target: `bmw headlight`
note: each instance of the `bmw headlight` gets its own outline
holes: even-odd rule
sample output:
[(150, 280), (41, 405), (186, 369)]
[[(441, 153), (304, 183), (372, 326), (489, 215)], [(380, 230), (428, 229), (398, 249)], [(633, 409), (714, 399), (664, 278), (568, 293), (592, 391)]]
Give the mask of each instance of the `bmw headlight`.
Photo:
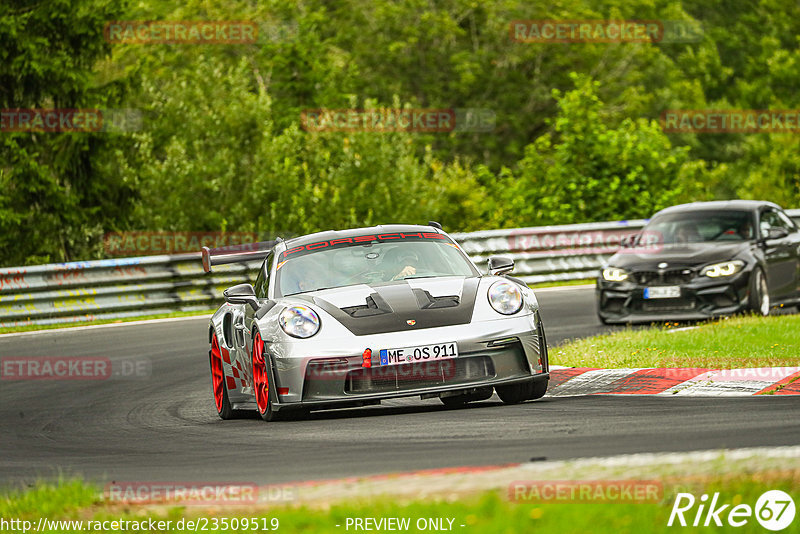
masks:
[(497, 281), (488, 289), (488, 298), (491, 305), (496, 312), (506, 315), (511, 315), (517, 312), (521, 309), (523, 302), (522, 294), (518, 286), (512, 282), (502, 281)]
[(733, 260), (725, 262), (709, 265), (703, 268), (700, 273), (701, 276), (707, 276), (713, 278), (724, 277), (731, 276), (741, 271), (745, 264), (742, 260)]
[(315, 311), (309, 307), (301, 305), (294, 305), (283, 310), (279, 316), (279, 323), (281, 327), (288, 335), (298, 338), (308, 338), (316, 334), (320, 327), (320, 321), (319, 317)]
[(624, 269), (611, 267), (606, 267), (608, 268), (603, 269), (602, 274), (603, 279), (607, 281), (617, 282), (621, 282), (629, 278), (629, 274)]

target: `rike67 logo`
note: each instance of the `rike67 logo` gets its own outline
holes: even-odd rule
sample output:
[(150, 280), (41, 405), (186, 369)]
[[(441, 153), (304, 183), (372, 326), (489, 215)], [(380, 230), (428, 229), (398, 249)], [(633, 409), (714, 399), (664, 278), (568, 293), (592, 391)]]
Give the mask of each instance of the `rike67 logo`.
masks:
[(703, 494), (698, 500), (691, 493), (678, 493), (669, 517), (668, 526), (711, 526), (721, 527), (725, 525), (733, 527), (741, 527), (747, 524), (754, 518), (764, 528), (773, 531), (780, 531), (786, 529), (793, 522), (796, 512), (795, 504), (790, 495), (780, 490), (770, 490), (760, 496), (753, 507), (747, 504), (739, 504), (723, 503), (718, 492), (714, 493), (709, 501), (709, 495)]

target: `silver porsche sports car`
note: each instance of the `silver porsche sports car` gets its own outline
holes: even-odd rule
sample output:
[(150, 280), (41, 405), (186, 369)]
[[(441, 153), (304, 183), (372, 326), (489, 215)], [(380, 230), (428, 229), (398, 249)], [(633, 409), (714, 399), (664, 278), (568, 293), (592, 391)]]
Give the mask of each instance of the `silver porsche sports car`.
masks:
[(253, 250), (234, 252), (203, 248), (203, 267), (209, 272), (214, 265), (263, 259), (254, 284), (242, 283), (224, 291), (226, 301), (212, 317), (209, 328), (210, 362), (214, 399), (220, 418), (227, 419), (254, 408), (267, 422), (283, 415), (320, 409), (378, 404), (385, 399), (410, 396), (437, 397), (448, 407), (490, 398), (495, 390), (504, 403), (517, 403), (542, 397), (548, 388), (549, 372), (546, 340), (536, 298), (526, 284), (507, 275), (513, 268), (513, 261), (503, 257), (489, 257), (487, 274), (482, 274), (460, 247), (433, 221), (428, 226), (390, 225), (339, 231), (328, 231), (291, 239), (256, 244)]

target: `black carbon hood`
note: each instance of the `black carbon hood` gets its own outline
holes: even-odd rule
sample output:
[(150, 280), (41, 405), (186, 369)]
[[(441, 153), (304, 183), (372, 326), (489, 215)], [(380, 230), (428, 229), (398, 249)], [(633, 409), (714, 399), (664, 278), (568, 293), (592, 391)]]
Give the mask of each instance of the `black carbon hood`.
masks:
[(362, 305), (339, 308), (327, 300), (317, 296), (303, 297), (331, 315), (351, 332), (357, 336), (403, 331), (412, 331), (427, 328), (456, 325), (469, 323), (472, 316), (480, 277), (464, 278), (460, 295), (433, 295), (424, 289), (414, 288), (406, 282), (369, 286), (373, 290)]

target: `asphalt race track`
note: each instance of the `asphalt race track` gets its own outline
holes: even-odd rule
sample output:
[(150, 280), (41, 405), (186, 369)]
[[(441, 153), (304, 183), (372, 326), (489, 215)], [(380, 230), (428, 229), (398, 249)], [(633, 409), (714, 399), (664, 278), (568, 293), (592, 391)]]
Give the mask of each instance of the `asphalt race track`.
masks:
[[(316, 413), (302, 421), (264, 423), (257, 418), (219, 421), (213, 406), (207, 356), (207, 318), (156, 323), (0, 337), (0, 356), (105, 356), (114, 362), (150, 360), (149, 376), (91, 381), (0, 381), (0, 483), (75, 474), (103, 483), (114, 481), (221, 481), (266, 484), (453, 466), (517, 463), (536, 458), (561, 459), (642, 452), (683, 451), (719, 448), (792, 445), (800, 444), (800, 397), (667, 398), (611, 396), (549, 398), (516, 406), (504, 406), (495, 398), (461, 410), (447, 410), (436, 400), (399, 400), (376, 407)], [(606, 330), (594, 316), (593, 289), (581, 288), (538, 293), (550, 343)]]

